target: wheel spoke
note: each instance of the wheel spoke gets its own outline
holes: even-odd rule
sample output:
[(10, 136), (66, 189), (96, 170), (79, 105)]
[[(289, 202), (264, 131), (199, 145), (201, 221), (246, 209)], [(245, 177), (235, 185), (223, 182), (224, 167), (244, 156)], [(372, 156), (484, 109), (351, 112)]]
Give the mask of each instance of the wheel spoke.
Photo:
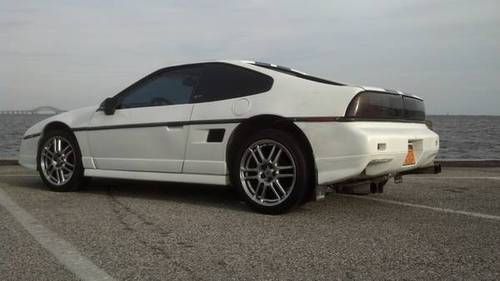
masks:
[(256, 153), (251, 149), (249, 149), (250, 152), (252, 156), (258, 165), (259, 164), (262, 162), (257, 158), (258, 157), (254, 154)]
[(260, 182), (259, 182), (255, 190), (255, 193), (253, 195), (254, 198), (257, 198), (259, 194), (259, 190), (260, 192), (261, 190), (264, 186), (264, 183)]
[(244, 172), (258, 172), (258, 169), (256, 168), (241, 168), (241, 171)]
[(53, 152), (56, 153), (57, 151), (57, 142), (55, 137), (53, 140), (52, 138), (52, 144)]
[(64, 170), (69, 173), (72, 173), (73, 171), (64, 166), (62, 166), (61, 169)]
[[(72, 153), (72, 150), (70, 145), (68, 145), (60, 152), (64, 154), (64, 153), (68, 154)], [(70, 151), (66, 153), (66, 152), (69, 148), (70, 150)]]
[(56, 153), (58, 152), (58, 146), (57, 148), (58, 143), (57, 138), (54, 138), (53, 143), (53, 152)]
[(55, 169), (57, 182), (58, 185), (61, 181), (60, 174), (59, 175), (59, 170), (57, 169)]
[(67, 180), (65, 178), (64, 171), (63, 173), (62, 169), (58, 169), (59, 174), (60, 172), (60, 177), (62, 181), (63, 181)]
[(74, 162), (69, 160), (74, 159), (74, 157), (72, 153), (70, 154), (68, 154), (64, 155), (64, 162), (70, 164), (74, 164), (71, 162)]
[(56, 169), (56, 168), (53, 164), (49, 164), (49, 169), (48, 167), (47, 173), (50, 175), (54, 174), (53, 173)]
[(287, 193), (279, 181), (279, 180), (276, 179), (273, 183), (274, 183), (283, 195), (286, 195)]
[(277, 165), (282, 152), (282, 149), (280, 148), (277, 153), (273, 161), (272, 162)]
[(57, 138), (57, 152), (61, 152), (62, 148), (62, 142), (60, 138)]
[(295, 174), (279, 174), (278, 173), (277, 178), (284, 178), (295, 177)]
[(51, 157), (51, 158), (54, 157), (54, 153), (50, 151), (47, 147), (44, 147), (43, 152), (44, 156), (45, 155), (49, 154), (47, 155)]
[(262, 184), (263, 188), (262, 186), (262, 190), (260, 194), (260, 198), (259, 198), (262, 202), (265, 198), (264, 197), (267, 191), (268, 186), (264, 184)]
[(276, 189), (272, 183), (270, 186), (269, 184), (269, 186), (272, 191), (276, 196), (278, 200), (281, 198), (281, 197), (276, 190)]
[(52, 179), (53, 182), (58, 183), (58, 179), (51, 174), (49, 175), (49, 179)]
[(277, 166), (278, 169), (281, 170), (293, 169), (295, 167), (293, 166)]
[(263, 154), (262, 149), (261, 151), (261, 146), (259, 145), (258, 144), (256, 148), (261, 159), (261, 163), (265, 161), (266, 159)]
[(267, 161), (272, 161), (272, 157), (276, 148), (276, 145), (272, 145), (272, 147), (267, 159)]
[(49, 161), (49, 157), (44, 153), (42, 151), (42, 154), (40, 160), (44, 162), (43, 163), (45, 167), (47, 166)]

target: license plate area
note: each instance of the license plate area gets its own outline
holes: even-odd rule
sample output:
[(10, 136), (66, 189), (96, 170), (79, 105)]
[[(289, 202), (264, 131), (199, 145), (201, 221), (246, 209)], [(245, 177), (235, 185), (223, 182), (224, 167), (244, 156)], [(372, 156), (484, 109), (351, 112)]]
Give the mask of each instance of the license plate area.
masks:
[(403, 166), (408, 166), (415, 165), (416, 163), (416, 158), (415, 151), (414, 147), (412, 143), (409, 143), (408, 146), (408, 150), (404, 161)]

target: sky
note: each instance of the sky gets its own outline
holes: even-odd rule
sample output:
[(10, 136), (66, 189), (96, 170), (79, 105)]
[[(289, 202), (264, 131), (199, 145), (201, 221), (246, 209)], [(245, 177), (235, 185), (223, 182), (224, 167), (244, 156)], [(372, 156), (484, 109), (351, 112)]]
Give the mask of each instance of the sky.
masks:
[(138, 79), (159, 68), (175, 64), (222, 59), (241, 59), (263, 61), (292, 67), (324, 78), (355, 85), (367, 85), (400, 90), (424, 97), (428, 114), (500, 115), (500, 4), (499, 0), (397, 0), (389, 1), (385, 0), (265, 1), (250, 0), (240, 1), (110, 1), (48, 1), (0, 0), (0, 109), (28, 109), (43, 105), (49, 105), (67, 110), (100, 103), (104, 98), (114, 95)]

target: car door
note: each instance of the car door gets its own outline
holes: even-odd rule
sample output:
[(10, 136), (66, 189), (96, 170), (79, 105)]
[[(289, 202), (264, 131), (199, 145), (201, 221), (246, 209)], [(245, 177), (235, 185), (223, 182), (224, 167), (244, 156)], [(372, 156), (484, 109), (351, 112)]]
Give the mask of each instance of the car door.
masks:
[(146, 77), (130, 87), (115, 97), (118, 105), (114, 114), (108, 116), (102, 111), (97, 111), (91, 119), (88, 134), (90, 151), (97, 169), (112, 170), (163, 172), (180, 173), (182, 169), (188, 133), (188, 127), (185, 123), (190, 119), (193, 105), (189, 101), (200, 75), (200, 66), (193, 65), (162, 70)]
[(183, 168), (183, 173), (190, 173), (224, 175), (227, 173), (226, 160), (226, 146), (233, 130), (238, 126), (239, 122), (259, 111), (251, 109), (251, 101), (262, 104), (265, 100), (264, 94), (271, 89), (273, 82), (271, 77), (249, 69), (225, 63), (206, 63), (204, 67), (203, 75), (200, 80), (192, 101), (194, 105), (191, 121), (189, 137), (187, 143), (185, 160)]

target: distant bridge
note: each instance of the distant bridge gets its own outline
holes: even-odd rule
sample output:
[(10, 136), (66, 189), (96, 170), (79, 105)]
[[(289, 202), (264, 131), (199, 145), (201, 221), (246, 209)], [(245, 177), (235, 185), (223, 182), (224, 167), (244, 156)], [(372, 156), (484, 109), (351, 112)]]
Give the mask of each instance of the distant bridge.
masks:
[(32, 115), (36, 114), (41, 115), (49, 115), (58, 114), (66, 111), (50, 106), (41, 106), (30, 110), (2, 110), (1, 109), (0, 114), (17, 115)]

